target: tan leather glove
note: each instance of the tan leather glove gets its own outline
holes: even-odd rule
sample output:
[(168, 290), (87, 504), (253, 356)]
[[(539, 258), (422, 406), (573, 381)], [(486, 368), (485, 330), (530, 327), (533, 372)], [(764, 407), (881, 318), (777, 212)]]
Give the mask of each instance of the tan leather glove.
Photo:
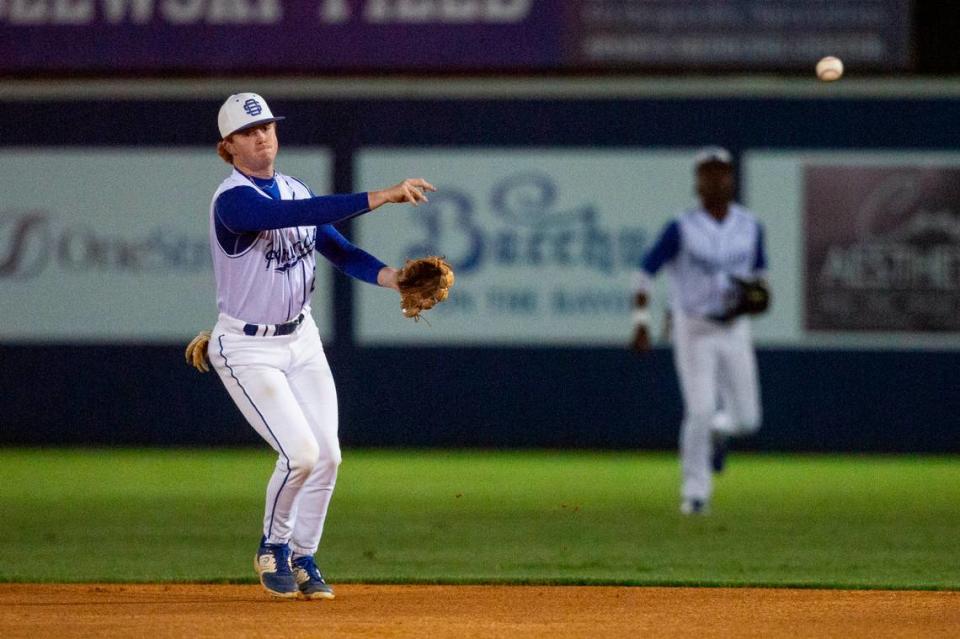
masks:
[(431, 308), (446, 299), (454, 282), (454, 274), (451, 266), (440, 257), (436, 256), (430, 256), (412, 260), (408, 260), (399, 273), (397, 282), (401, 296), (401, 311), (405, 317), (419, 319), (421, 312)]
[(185, 352), (185, 359), (187, 364), (192, 366), (202, 373), (209, 372), (208, 358), (207, 355), (208, 346), (211, 336), (211, 331), (204, 330), (199, 333), (191, 341), (187, 346)]

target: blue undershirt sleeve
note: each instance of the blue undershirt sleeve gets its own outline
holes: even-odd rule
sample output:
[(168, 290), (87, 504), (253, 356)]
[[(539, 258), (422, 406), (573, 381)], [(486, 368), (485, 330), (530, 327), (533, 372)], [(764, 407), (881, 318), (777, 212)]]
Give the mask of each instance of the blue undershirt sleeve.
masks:
[(367, 193), (322, 196), (299, 200), (275, 200), (264, 197), (251, 187), (236, 187), (221, 193), (216, 200), (215, 213), (226, 228), (235, 233), (245, 233), (299, 226), (319, 226), (340, 222), (369, 211)]
[(764, 227), (758, 223), (757, 243), (755, 255), (754, 271), (763, 271), (767, 269), (767, 258), (765, 248), (765, 234)]
[(642, 262), (642, 267), (645, 272), (652, 276), (656, 274), (664, 264), (675, 258), (678, 254), (680, 249), (680, 231), (678, 222), (675, 219), (665, 226), (655, 244), (646, 254)]
[(380, 270), (386, 265), (378, 259), (351, 243), (331, 225), (317, 226), (317, 235), (316, 250), (332, 263), (337, 268), (351, 277), (373, 284), (377, 284), (377, 277)]

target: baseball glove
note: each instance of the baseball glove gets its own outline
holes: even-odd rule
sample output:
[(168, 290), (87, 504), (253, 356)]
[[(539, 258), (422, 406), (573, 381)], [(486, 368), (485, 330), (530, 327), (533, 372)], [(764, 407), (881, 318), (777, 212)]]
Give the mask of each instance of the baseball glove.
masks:
[(407, 261), (398, 274), (398, 285), (401, 296), (401, 310), (404, 316), (418, 321), (422, 312), (445, 300), (454, 282), (454, 274), (450, 265), (439, 256), (429, 256)]
[(732, 320), (742, 315), (756, 315), (767, 311), (769, 307), (771, 298), (770, 290), (764, 281), (759, 279), (751, 280), (746, 280), (735, 277), (731, 277), (734, 287), (730, 303), (726, 312), (715, 319), (724, 322)]
[(202, 373), (209, 372), (207, 353), (208, 346), (211, 336), (211, 332), (204, 330), (197, 334), (186, 347), (185, 354), (185, 359), (187, 364), (192, 366)]

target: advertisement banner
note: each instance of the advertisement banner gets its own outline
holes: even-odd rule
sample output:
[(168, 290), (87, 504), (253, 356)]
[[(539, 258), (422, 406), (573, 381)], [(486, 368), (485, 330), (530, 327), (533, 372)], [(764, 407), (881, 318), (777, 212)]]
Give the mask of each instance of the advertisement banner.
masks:
[(754, 321), (754, 332), (760, 342), (799, 347), (960, 350), (960, 269), (960, 188), (953, 183), (960, 177), (960, 154), (930, 151), (782, 151), (758, 150), (745, 152), (741, 161), (745, 202), (755, 210), (764, 212), (774, 302), (770, 312)]
[[(82, 148), (33, 150), (6, 148), (0, 160), (0, 342), (29, 341), (84, 342), (164, 342), (189, 340), (198, 330), (211, 328), (217, 317), (216, 297), (209, 242), (209, 207), (213, 192), (231, 169), (212, 150), (152, 149), (147, 151)], [(330, 153), (323, 149), (284, 151), (281, 170), (304, 179), (318, 192), (328, 192), (332, 165)], [(329, 271), (319, 271), (313, 309), (322, 335), (331, 335)]]
[(620, 66), (759, 69), (812, 68), (815, 61), (826, 55), (838, 56), (853, 68), (888, 69), (907, 67), (910, 62), (911, 13), (909, 0), (847, 0), (837, 3), (790, 0), (650, 0), (643, 2), (625, 2), (621, 0), (578, 0), (575, 63), (581, 66), (615, 67)]
[(837, 55), (853, 67), (877, 70), (909, 66), (910, 0), (851, 0), (831, 4), (784, 0), (566, 0), (319, 0), (295, 2), (291, 0), (9, 0), (0, 2), (0, 73), (64, 72), (208, 72), (269, 73), (371, 71), (406, 71), (563, 70), (634, 67), (772, 69), (810, 67), (822, 55)]
[(564, 12), (549, 0), (318, 0), (299, 3), (289, 0), (11, 0), (0, 3), (0, 72), (59, 71), (224, 71), (282, 73), (298, 71), (387, 70), (470, 70), (556, 67), (561, 61), (560, 34), (564, 33)]
[(883, 167), (812, 164), (804, 168), (804, 222), (806, 246), (805, 326), (808, 330), (939, 332), (960, 331), (960, 166), (897, 166)]
[[(357, 163), (356, 184), (361, 190), (382, 187), (410, 174), (424, 177), (438, 187), (427, 205), (386, 210), (357, 218), (357, 243), (390, 264), (399, 265), (412, 256), (443, 254), (456, 270), (456, 282), (447, 301), (426, 313), (426, 321), (415, 322), (401, 317), (398, 296), (370, 286), (356, 285), (357, 340), (361, 343), (496, 344), (587, 344), (626, 345), (631, 335), (632, 273), (666, 221), (692, 202), (692, 150), (660, 152), (646, 149), (607, 151), (583, 150), (362, 150)], [(658, 296), (653, 315), (660, 318), (663, 299)]]

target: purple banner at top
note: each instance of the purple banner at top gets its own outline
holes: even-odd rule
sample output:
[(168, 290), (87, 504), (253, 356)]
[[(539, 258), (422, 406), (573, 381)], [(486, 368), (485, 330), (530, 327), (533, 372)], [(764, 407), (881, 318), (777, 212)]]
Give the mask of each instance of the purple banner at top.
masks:
[(876, 69), (905, 67), (909, 61), (909, 0), (848, 0), (832, 3), (789, 0), (115, 0), (0, 0), (0, 73), (63, 72), (268, 72), (537, 70), (590, 68), (659, 67), (768, 69), (807, 66), (824, 54), (836, 55), (853, 64)]
[(404, 70), (542, 68), (554, 66), (561, 57), (559, 36), (563, 20), (562, 5), (546, 0), (318, 0), (297, 2), (276, 0), (0, 0), (0, 71), (199, 71), (276, 72), (356, 70)]

